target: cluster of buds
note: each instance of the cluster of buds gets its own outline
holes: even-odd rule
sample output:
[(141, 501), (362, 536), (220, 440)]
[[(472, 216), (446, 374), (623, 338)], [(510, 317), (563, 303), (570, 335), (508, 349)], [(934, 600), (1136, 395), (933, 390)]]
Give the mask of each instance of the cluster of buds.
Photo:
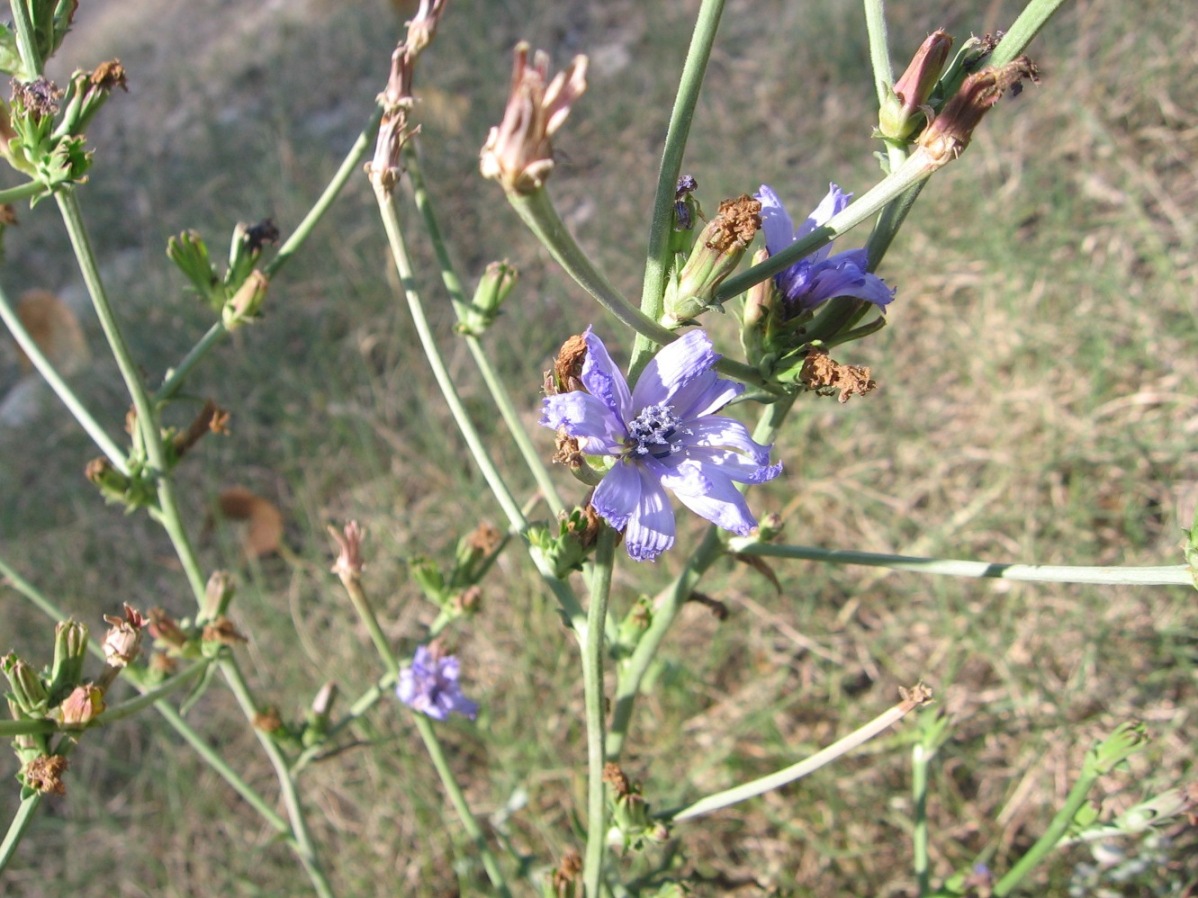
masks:
[(603, 521), (589, 503), (560, 516), (555, 524), (534, 524), (528, 529), (529, 551), (534, 561), (541, 570), (551, 572), (557, 579), (565, 579), (570, 572), (580, 570), (596, 545)]
[(480, 170), (484, 177), (498, 180), (508, 194), (525, 195), (535, 193), (542, 188), (554, 166), (552, 138), (564, 123), (573, 105), (586, 90), (587, 57), (579, 55), (550, 81), (548, 75), (549, 57), (538, 49), (529, 62), (530, 46), (522, 41), (514, 50), (514, 65), (509, 97), (501, 124), (491, 129), (480, 155)]
[(412, 575), (428, 599), (438, 606), (443, 616), (448, 619), (473, 616), (481, 610), (482, 594), (480, 583), (506, 542), (504, 535), (494, 526), (484, 522), (458, 541), (453, 563), (446, 574), (434, 560), (426, 557), (414, 557), (409, 562)]
[(227, 267), (223, 275), (218, 274), (203, 238), (196, 231), (186, 231), (168, 240), (167, 254), (187, 279), (192, 288), (210, 308), (220, 313), (223, 325), (230, 330), (259, 318), (269, 285), (269, 278), (257, 265), (267, 244), (278, 244), (281, 234), (271, 219), (265, 219), (255, 224), (238, 223), (232, 235)]
[(374, 156), (364, 169), (376, 189), (384, 193), (390, 193), (398, 182), (403, 172), (401, 154), (403, 146), (416, 130), (409, 127), (409, 118), (414, 105), (413, 84), (415, 60), (431, 43), (444, 10), (446, 0), (421, 0), (416, 16), (407, 23), (407, 31), (404, 41), (397, 46), (392, 55), (390, 72), (386, 86), (378, 98), (382, 111)]
[(669, 838), (669, 829), (662, 821), (653, 819), (650, 814), (649, 805), (643, 797), (640, 786), (631, 782), (616, 763), (608, 763), (604, 769), (603, 778), (610, 788), (609, 801), (611, 809), (611, 826), (607, 835), (608, 845), (615, 850), (640, 850), (648, 843), (660, 844)]

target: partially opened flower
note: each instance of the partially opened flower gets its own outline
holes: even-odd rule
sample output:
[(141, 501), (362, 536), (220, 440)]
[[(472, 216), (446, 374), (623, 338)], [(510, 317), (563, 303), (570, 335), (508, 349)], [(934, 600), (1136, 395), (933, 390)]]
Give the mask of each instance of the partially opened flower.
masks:
[[(865, 249), (854, 249), (831, 255), (827, 245), (798, 261), (775, 276), (775, 283), (791, 316), (815, 309), (828, 300), (839, 297), (851, 297), (867, 301), (883, 308), (894, 298), (894, 290), (886, 285), (884, 281), (867, 270), (868, 259)], [(830, 184), (830, 191), (807, 219), (796, 229), (778, 197), (769, 186), (763, 184), (755, 197), (762, 202), (761, 217), (768, 252), (772, 257), (824, 224), (849, 205), (852, 195), (844, 192), (835, 184)]]
[(719, 378), (713, 369), (719, 358), (703, 330), (692, 330), (662, 349), (646, 367), (632, 391), (600, 339), (588, 330), (585, 335), (586, 355), (579, 378), (585, 390), (545, 397), (541, 422), (576, 440), (581, 452), (616, 459), (595, 490), (591, 505), (613, 528), (624, 531), (627, 551), (636, 560), (652, 560), (674, 544), (675, 518), (665, 491), (669, 489), (694, 513), (740, 536), (749, 533), (757, 524), (736, 484), (765, 482), (780, 474), (781, 464), (769, 465), (770, 447), (755, 442), (742, 422), (715, 414), (744, 390), (743, 385)]
[(420, 646), (416, 650), (412, 665), (400, 671), (396, 692), (400, 700), (415, 710), (437, 720), (444, 720), (453, 712), (474, 720), (478, 711), (478, 704), (464, 697), (459, 683), (460, 667), (458, 659), (452, 655), (443, 655), (425, 646)]

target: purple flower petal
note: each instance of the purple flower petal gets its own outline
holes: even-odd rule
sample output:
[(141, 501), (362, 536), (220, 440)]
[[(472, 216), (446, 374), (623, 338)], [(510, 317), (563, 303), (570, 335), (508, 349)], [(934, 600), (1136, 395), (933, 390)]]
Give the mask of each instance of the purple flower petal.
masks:
[(675, 530), (675, 515), (661, 484), (642, 474), (643, 488), (635, 510), (625, 530), (625, 544), (628, 554), (635, 560), (654, 560), (673, 545)]
[(709, 467), (706, 472), (709, 483), (707, 490), (701, 493), (691, 493), (675, 490), (675, 494), (686, 507), (705, 519), (738, 535), (747, 535), (758, 523), (750, 511), (746, 501), (731, 479), (713, 472)]
[(620, 369), (615, 365), (601, 340), (588, 328), (584, 336), (587, 347), (587, 352), (580, 378), (587, 391), (601, 401), (622, 421), (627, 421), (631, 413), (631, 404), (628, 384)]
[(578, 440), (580, 450), (589, 454), (618, 455), (622, 450), (626, 430), (623, 424), (602, 400), (589, 394), (576, 391), (544, 397), (540, 424), (555, 429), (564, 428), (568, 435)]
[(627, 525), (639, 502), (642, 490), (642, 479), (635, 464), (627, 461), (619, 461), (606, 474), (595, 490), (591, 502), (596, 511), (616, 530), (621, 530)]
[(673, 404), (673, 395), (683, 390), (693, 381), (706, 375), (721, 357), (714, 351), (710, 340), (702, 330), (692, 330), (661, 349), (642, 371), (632, 394), (632, 408), (638, 411), (649, 405), (662, 402)]
[(690, 424), (691, 434), (688, 446), (729, 450), (734, 454), (739, 454), (757, 466), (768, 465), (771, 447), (760, 444), (753, 440), (744, 424), (734, 419), (722, 416), (711, 415)]
[(767, 185), (762, 184), (755, 198), (763, 204), (760, 215), (767, 250), (771, 256), (776, 254), (794, 242), (795, 232), (793, 222), (776, 193)]
[(419, 646), (416, 651), (411, 665), (400, 671), (396, 691), (400, 700), (415, 710), (437, 720), (444, 720), (452, 713), (457, 713), (472, 719), (477, 715), (478, 705), (463, 695), (460, 686), (460, 665), (458, 659), (451, 655), (435, 657), (426, 646)]

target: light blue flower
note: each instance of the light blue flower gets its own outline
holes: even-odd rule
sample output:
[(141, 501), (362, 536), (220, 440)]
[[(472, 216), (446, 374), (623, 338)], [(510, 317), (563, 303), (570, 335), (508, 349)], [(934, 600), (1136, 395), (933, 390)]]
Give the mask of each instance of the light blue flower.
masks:
[(471, 719), (476, 717), (479, 705), (463, 696), (459, 683), (460, 667), (458, 659), (452, 655), (440, 655), (432, 651), (426, 646), (420, 646), (416, 650), (412, 664), (400, 671), (396, 692), (400, 700), (415, 710), (437, 720), (444, 720), (452, 713), (457, 713)]
[(585, 390), (549, 396), (544, 401), (541, 423), (576, 439), (581, 453), (613, 457), (615, 461), (593, 493), (592, 506), (613, 528), (624, 531), (627, 553), (636, 560), (652, 560), (674, 544), (676, 521), (665, 490), (670, 489), (683, 504), (702, 517), (741, 536), (750, 532), (757, 524), (736, 484), (765, 482), (780, 474), (781, 464), (769, 465), (770, 447), (755, 442), (742, 422), (715, 414), (744, 390), (743, 385), (717, 377), (713, 367), (719, 359), (704, 331), (694, 329), (662, 349), (646, 366), (632, 391), (600, 339), (589, 330), (584, 335), (587, 351), (580, 378)]
[[(774, 281), (785, 302), (790, 317), (814, 309), (828, 300), (838, 297), (852, 297), (868, 301), (883, 309), (894, 297), (894, 291), (882, 279), (867, 271), (867, 255), (865, 249), (853, 249), (829, 256), (831, 245), (826, 245), (795, 263), (775, 276)], [(852, 195), (844, 192), (834, 182), (821, 203), (797, 229), (777, 196), (769, 186), (763, 184), (755, 197), (762, 203), (761, 217), (767, 250), (772, 257), (826, 223), (849, 204)]]

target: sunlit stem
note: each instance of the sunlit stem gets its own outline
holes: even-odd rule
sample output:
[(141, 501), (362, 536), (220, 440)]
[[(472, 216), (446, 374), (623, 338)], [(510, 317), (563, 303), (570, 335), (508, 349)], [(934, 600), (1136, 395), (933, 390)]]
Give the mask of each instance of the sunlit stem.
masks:
[[(674, 221), (674, 201), (683, 158), (700, 91), (724, 6), (724, 0), (704, 0), (699, 12), (686, 57), (665, 140), (654, 200), (640, 310), (652, 321), (659, 321), (663, 312), (663, 302), (671, 260), (669, 250), (669, 243)], [(639, 332), (632, 351), (629, 374), (634, 377), (648, 360), (657, 341)]]
[[(541, 241), (562, 268), (620, 322), (654, 344), (665, 345), (677, 338), (678, 334), (664, 327), (629, 303), (594, 265), (578, 245), (558, 215), (546, 188), (525, 196), (509, 194), (509, 201), (525, 223)], [(749, 384), (765, 386), (764, 380), (757, 370), (748, 365), (722, 358), (716, 367), (721, 372)]]
[(1023, 53), (1026, 48), (1047, 22), (1067, 0), (1030, 0), (1018, 17), (1006, 31), (1001, 41), (989, 58), (988, 63), (993, 66), (1002, 66), (1012, 61)]
[(463, 826), (474, 843), (492, 885), (500, 896), (510, 896), (510, 892), (498, 862), (488, 845), (484, 834), (468, 804), (437, 738), (432, 721), (424, 714), (413, 711), (412, 716), (444, 788)]
[[(369, 148), (373, 145), (383, 110), (378, 107), (318, 199), (263, 271), (268, 278), (273, 277), (295, 254), (308, 238), (353, 175), (360, 171), (361, 162)], [(175, 394), (193, 368), (228, 332), (222, 321), (217, 321), (189, 351), (176, 367), (169, 371), (166, 378), (155, 394), (156, 401), (160, 402), (170, 398)]]
[(29, 0), (10, 0), (17, 45), (24, 69), (24, 74), (31, 79), (35, 78), (42, 73), (43, 63), (36, 46), (35, 31), (29, 10)]
[(117, 471), (123, 474), (129, 473), (124, 453), (83, 405), (69, 385), (65, 382), (20, 321), (5, 292), (0, 288), (0, 317), (37, 371), (63, 403), (71, 414)]
[(916, 698), (901, 702), (867, 724), (823, 750), (803, 761), (769, 775), (706, 797), (670, 816), (675, 823), (706, 814), (761, 795), (786, 785), (810, 774), (854, 750), (891, 727), (921, 703)]
[(35, 792), (21, 800), (16, 813), (10, 823), (4, 839), (0, 844), (0, 873), (4, 870), (15, 852), (25, 831), (33, 819), (42, 797), (41, 793)]
[(913, 865), (918, 887), (918, 895), (922, 898), (929, 893), (929, 869), (927, 803), (928, 775), (929, 763), (935, 752), (921, 740), (912, 747), (913, 846)]
[(372, 606), (363, 589), (359, 578), (348, 573), (340, 577), (344, 587), (359, 618), (367, 630), (387, 673), (391, 676), (395, 676), (399, 668), (399, 664), (394, 652), (380, 625)]
[[(565, 507), (547, 470), (515, 409), (507, 389), (478, 338), (470, 333), (462, 336), (490, 394), (551, 512), (556, 515), (564, 511)], [(448, 252), (422, 173), (417, 154), (410, 143), (403, 147), (403, 157), (417, 207), (422, 216), (440, 268), (442, 279), (460, 320), (469, 302)]]
[(616, 534), (610, 527), (604, 527), (600, 534), (592, 569), (586, 636), (582, 653), (588, 772), (587, 840), (583, 874), (585, 894), (600, 896), (607, 833), (605, 785), (603, 778), (605, 762), (605, 706), (603, 690), (603, 671), (606, 652), (605, 627), (611, 584)]
[(1187, 565), (1145, 567), (1033, 565), (929, 558), (829, 549), (807, 546), (754, 543), (751, 538), (734, 538), (729, 541), (728, 551), (749, 556), (811, 560), (828, 563), (872, 566), (935, 575), (1042, 582), (1109, 585), (1194, 585), (1193, 575)]
[(879, 105), (884, 104), (888, 98), (888, 89), (894, 84), (894, 79), (889, 52), (883, 0), (865, 0), (864, 7), (873, 79)]

